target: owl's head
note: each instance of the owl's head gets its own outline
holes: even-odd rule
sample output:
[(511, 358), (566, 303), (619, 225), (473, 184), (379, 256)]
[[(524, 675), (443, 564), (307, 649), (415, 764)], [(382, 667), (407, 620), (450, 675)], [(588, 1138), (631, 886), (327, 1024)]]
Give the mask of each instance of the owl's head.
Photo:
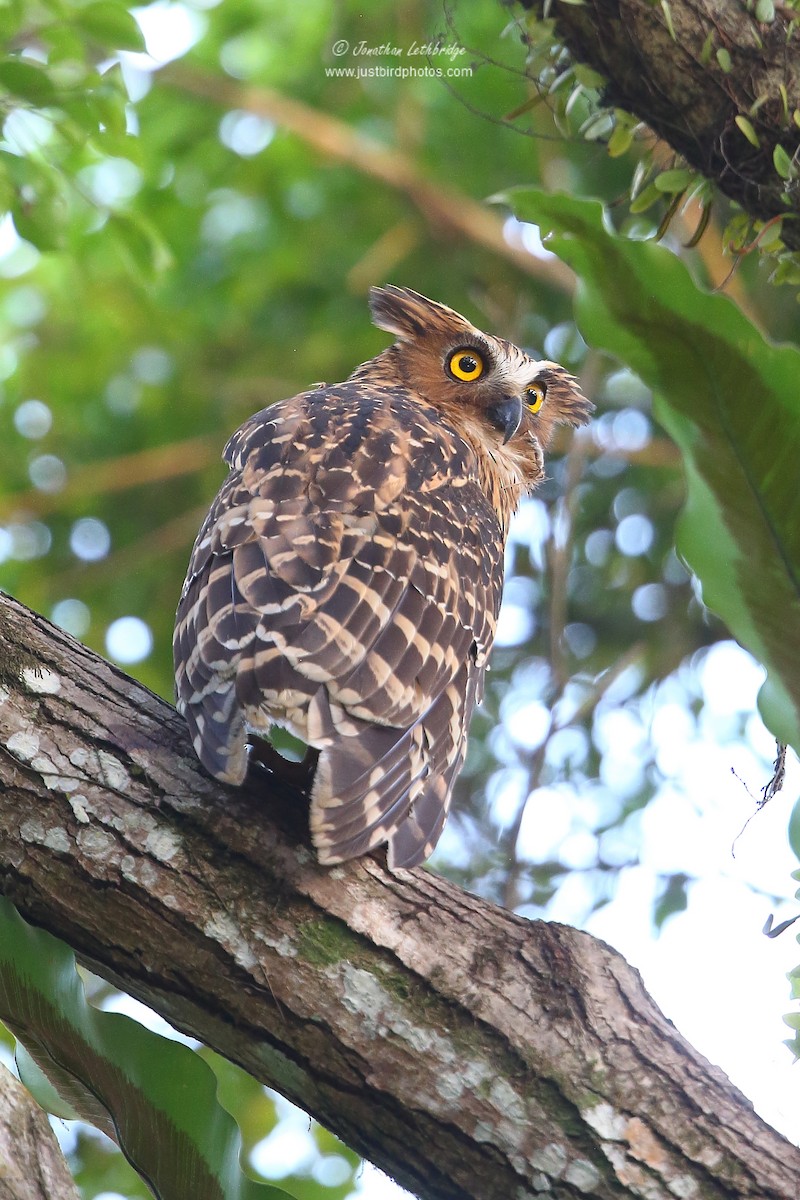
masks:
[(529, 487), (542, 477), (542, 450), (549, 444), (555, 424), (581, 425), (588, 421), (593, 406), (583, 395), (575, 379), (559, 364), (533, 358), (511, 343), (479, 330), (458, 313), (411, 290), (390, 285), (370, 290), (370, 304), (374, 324), (399, 338), (389, 352), (404, 384), (442, 412), (473, 444), (480, 442), (489, 453), (513, 464)]

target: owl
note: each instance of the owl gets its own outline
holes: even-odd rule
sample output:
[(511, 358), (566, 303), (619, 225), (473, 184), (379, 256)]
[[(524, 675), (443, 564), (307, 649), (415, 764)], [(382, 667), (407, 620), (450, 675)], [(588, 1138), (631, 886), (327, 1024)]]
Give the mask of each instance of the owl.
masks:
[(281, 725), (319, 753), (310, 790), (310, 833), (321, 863), (337, 864), (386, 843), (389, 869), (414, 866), (429, 856), (443, 830), (456, 777), (464, 762), (470, 718), (480, 700), (500, 607), (508, 523), (522, 496), (543, 478), (543, 452), (557, 423), (585, 424), (592, 407), (566, 369), (550, 361), (538, 361), (507, 341), (482, 332), (456, 312), (409, 289), (387, 286), (370, 291), (373, 322), (398, 340), (339, 384), (321, 385), (252, 415), (233, 435), (223, 453), (230, 470), (196, 539), (178, 609), (174, 641), (177, 702), (202, 765), (217, 779), (237, 785), (246, 779), (250, 741)]

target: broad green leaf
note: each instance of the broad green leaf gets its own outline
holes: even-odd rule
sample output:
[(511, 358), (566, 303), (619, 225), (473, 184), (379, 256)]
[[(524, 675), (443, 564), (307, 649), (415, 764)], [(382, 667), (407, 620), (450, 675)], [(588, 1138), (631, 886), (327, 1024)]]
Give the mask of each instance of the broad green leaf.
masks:
[(162, 1200), (286, 1200), (284, 1191), (250, 1180), (239, 1167), (240, 1134), (233, 1120), (217, 1100), (214, 1073), (192, 1049), (153, 1033), (126, 1016), (100, 1011), (87, 1004), (71, 950), (51, 935), (26, 924), (7, 900), (0, 898), (0, 1015), (26, 1049), (19, 1059), (23, 1080), (46, 1107), (54, 1088), (60, 1099), (59, 1111), (71, 1111), (99, 1126), (119, 1143), (126, 1156)]
[(25, 1047), (21, 1041), (16, 1041), (15, 1058), (21, 1080), (43, 1109), (53, 1115), (65, 1120), (80, 1119), (81, 1113), (58, 1090)]
[(599, 202), (519, 188), (505, 198), (519, 219), (535, 222), (551, 235), (547, 243), (580, 276), (575, 313), (586, 341), (609, 351), (631, 367), (656, 394), (656, 415), (682, 451), (688, 487), (686, 506), (678, 530), (677, 546), (701, 582), (705, 603), (723, 618), (732, 632), (766, 667), (769, 674), (759, 698), (763, 718), (777, 738), (800, 751), (800, 450), (800, 350), (769, 343), (728, 298), (699, 290), (681, 259), (659, 245), (628, 240), (609, 231)]
[(32, 201), (28, 201), (22, 197), (16, 197), (11, 206), (15, 227), (20, 236), (24, 238), (41, 250), (54, 250), (62, 248), (65, 243), (65, 225), (68, 214), (67, 207), (62, 197), (54, 193), (42, 195)]
[(0, 87), (17, 97), (37, 106), (52, 104), (56, 98), (56, 91), (50, 78), (43, 67), (15, 57), (0, 58)]
[(73, 18), (74, 24), (106, 47), (131, 51), (142, 52), (146, 49), (143, 34), (135, 19), (125, 6), (112, 0), (99, 0), (77, 10)]
[(79, 33), (69, 26), (60, 23), (43, 28), (38, 32), (43, 44), (47, 49), (47, 60), (49, 66), (57, 66), (63, 63), (79, 64), (84, 58), (84, 42)]
[(671, 194), (682, 192), (696, 177), (694, 172), (688, 168), (677, 168), (662, 172), (654, 180), (655, 187), (659, 192)]

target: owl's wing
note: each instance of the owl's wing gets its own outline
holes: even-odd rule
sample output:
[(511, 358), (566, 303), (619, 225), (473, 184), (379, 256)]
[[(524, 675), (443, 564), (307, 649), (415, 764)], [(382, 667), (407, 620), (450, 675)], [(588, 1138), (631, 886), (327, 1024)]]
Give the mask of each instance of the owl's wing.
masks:
[[(329, 638), (322, 655), (333, 667), (326, 686), (316, 694), (309, 709), (309, 740), (323, 747), (312, 791), (311, 828), (322, 861), (334, 862), (357, 855), (387, 841), (390, 866), (411, 866), (430, 855), (446, 819), (454, 780), (464, 760), (469, 721), (482, 689), (486, 658), (493, 639), (500, 589), (497, 558), (492, 552), (490, 521), (480, 522), (464, 501), (480, 499), (471, 490), (445, 487), (422, 502), (410, 495), (399, 501), (404, 532), (385, 537), (382, 530), (356, 550), (336, 592), (322, 605)], [(360, 597), (351, 610), (349, 596), (355, 582)], [(340, 608), (343, 592), (349, 603)], [(349, 610), (342, 622), (336, 614)]]
[[(321, 861), (338, 862), (388, 841), (390, 866), (413, 865), (429, 855), (445, 822), (453, 781), (464, 760), (468, 722), (482, 687), (485, 660), (493, 639), (502, 582), (502, 540), (496, 518), (463, 459), (468, 450), (412, 406), (392, 404), (387, 427), (385, 406), (376, 405), (364, 418), (364, 396), (337, 414), (335, 447), (319, 434), (330, 415), (331, 397), (300, 421), (270, 410), (267, 451), (262, 424), (257, 451), (233, 450), (233, 470), (198, 537), (179, 612), (175, 646), (179, 699), (201, 760), (216, 776), (240, 783), (246, 770), (245, 725), (265, 730), (276, 720), (321, 750), (312, 792), (311, 828)], [(277, 457), (275, 443), (285, 425), (286, 438)]]

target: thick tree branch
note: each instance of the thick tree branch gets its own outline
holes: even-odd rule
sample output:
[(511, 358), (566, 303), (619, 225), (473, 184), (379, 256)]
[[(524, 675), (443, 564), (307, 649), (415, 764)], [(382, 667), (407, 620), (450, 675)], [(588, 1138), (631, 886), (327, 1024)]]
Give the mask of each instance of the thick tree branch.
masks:
[(410, 1189), (431, 1200), (615, 1197), (794, 1200), (800, 1192), (800, 1153), (762, 1122), (727, 1078), (692, 1049), (654, 1006), (635, 971), (603, 943), (564, 926), (520, 920), (422, 869), (390, 875), (375, 858), (324, 871), (306, 848), (302, 799), (264, 779), (250, 790), (222, 789), (200, 771), (179, 718), (168, 705), (11, 599), (0, 598), (0, 887), (28, 918), (66, 939), (89, 966), (297, 1102)]
[(16, 1078), (0, 1064), (0, 1200), (79, 1200), (77, 1191), (46, 1115)]
[[(793, 118), (800, 89), (800, 42), (794, 24), (796, 13), (776, 3), (774, 21), (760, 24), (747, 4), (720, 0), (667, 0), (660, 5), (647, 0), (586, 0), (579, 5), (558, 0), (548, 6), (541, 0), (521, 0), (524, 6), (541, 16), (546, 6), (555, 23), (556, 32), (577, 59), (599, 71), (609, 80), (605, 101), (634, 113), (689, 162), (754, 217), (765, 221), (782, 214), (792, 214), (784, 226), (783, 240), (794, 249), (800, 248), (797, 177), (787, 182), (776, 171), (772, 152), (780, 145), (793, 162), (800, 149), (800, 129)], [(760, 144), (754, 147), (736, 122), (736, 116), (748, 119)]]

